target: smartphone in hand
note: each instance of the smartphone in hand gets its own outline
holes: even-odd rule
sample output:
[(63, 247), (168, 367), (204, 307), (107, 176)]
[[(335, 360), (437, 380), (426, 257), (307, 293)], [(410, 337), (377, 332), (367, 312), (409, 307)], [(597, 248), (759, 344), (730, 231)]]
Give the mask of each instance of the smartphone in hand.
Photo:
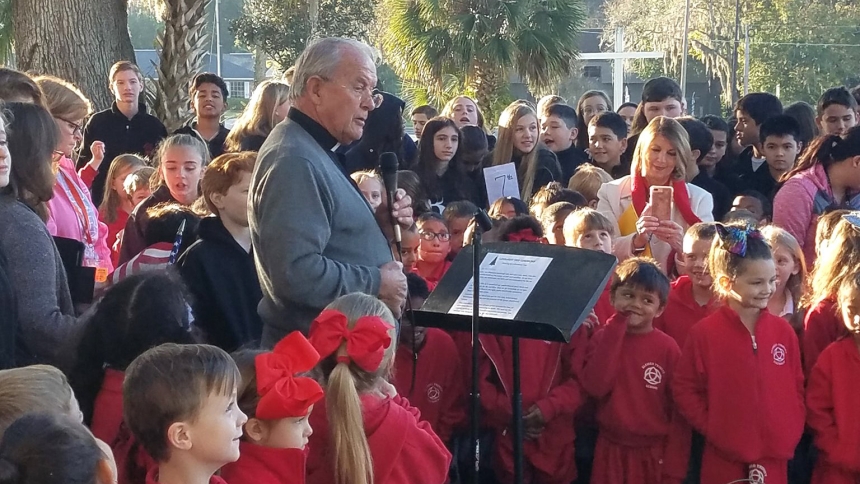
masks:
[(650, 189), (650, 195), (651, 215), (662, 221), (672, 220), (673, 206), (673, 186), (652, 186)]

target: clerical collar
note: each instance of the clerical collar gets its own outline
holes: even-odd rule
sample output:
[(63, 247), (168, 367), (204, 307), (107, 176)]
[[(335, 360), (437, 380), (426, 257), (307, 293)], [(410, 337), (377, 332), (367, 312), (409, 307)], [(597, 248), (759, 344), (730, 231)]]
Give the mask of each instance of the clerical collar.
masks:
[(304, 113), (300, 112), (296, 107), (291, 107), (288, 113), (288, 118), (295, 122), (305, 129), (323, 149), (334, 152), (341, 145), (324, 127)]

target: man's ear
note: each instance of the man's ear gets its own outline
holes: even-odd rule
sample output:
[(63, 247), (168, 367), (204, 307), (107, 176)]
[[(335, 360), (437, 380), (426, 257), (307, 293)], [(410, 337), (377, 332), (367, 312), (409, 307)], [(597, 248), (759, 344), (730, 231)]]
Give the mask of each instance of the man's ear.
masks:
[(578, 128), (575, 127), (571, 129), (570, 140), (571, 142), (575, 142), (578, 136)]
[(598, 205), (599, 199), (594, 199), (588, 202), (588, 206), (591, 208), (596, 209)]
[(622, 152), (626, 152), (628, 144), (628, 140), (626, 137), (619, 141), (621, 141), (621, 144)]
[(321, 104), (323, 96), (321, 90), (324, 84), (323, 79), (317, 76), (311, 76), (306, 82), (306, 90), (310, 95), (312, 102), (316, 105)]

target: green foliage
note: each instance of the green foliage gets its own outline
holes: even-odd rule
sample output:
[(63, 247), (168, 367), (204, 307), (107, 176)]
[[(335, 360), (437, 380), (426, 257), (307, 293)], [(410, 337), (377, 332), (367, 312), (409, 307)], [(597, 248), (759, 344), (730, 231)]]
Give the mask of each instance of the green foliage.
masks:
[[(857, 75), (856, 67), (860, 60), (860, 4), (854, 0), (743, 0), (742, 4), (741, 29), (748, 25), (750, 32), (750, 90), (776, 92), (778, 86), (782, 98), (787, 101), (802, 100), (813, 103), (824, 89), (850, 81)], [(625, 29), (625, 48), (629, 50), (656, 50), (664, 52), (663, 74), (679, 77), (682, 51), (685, 0), (610, 0), (603, 9), (607, 20), (603, 41), (611, 46), (617, 26)], [(725, 89), (725, 103), (731, 99), (732, 53), (735, 46), (735, 0), (691, 0), (691, 10), (689, 55), (703, 64), (707, 73), (718, 78)], [(737, 90), (743, 89), (744, 41), (742, 31), (738, 48)], [(631, 66), (641, 77), (655, 75), (653, 62), (632, 62)]]
[(585, 21), (585, 12), (582, 0), (381, 0), (378, 18), (382, 25), (380, 40), (386, 60), (404, 80), (404, 91), (413, 91), (412, 98), (424, 100), (437, 100), (436, 105), (453, 94), (473, 93), (490, 118), (494, 113), (496, 104), (507, 100), (504, 90), (510, 71), (517, 72), (533, 90), (551, 90), (570, 73), (571, 64), (578, 52), (576, 46), (579, 33)]
[[(244, 14), (233, 22), (231, 28), (239, 42), (250, 48), (258, 46), (284, 70), (291, 67), (305, 47), (311, 35), (311, 25), (309, 7), (310, 2), (300, 2), (296, 0), (245, 0)], [(318, 37), (341, 36), (367, 41), (370, 27), (374, 21), (374, 3), (369, 0), (319, 0), (319, 16)]]
[(831, 87), (848, 83), (849, 87), (856, 82), (860, 63), (860, 6), (856, 0), (830, 1), (785, 0), (769, 4), (755, 4), (748, 15), (759, 20), (751, 26), (750, 65), (750, 88), (757, 91), (762, 90), (773, 92), (779, 89), (781, 98), (786, 102), (801, 101), (815, 103), (822, 92)]

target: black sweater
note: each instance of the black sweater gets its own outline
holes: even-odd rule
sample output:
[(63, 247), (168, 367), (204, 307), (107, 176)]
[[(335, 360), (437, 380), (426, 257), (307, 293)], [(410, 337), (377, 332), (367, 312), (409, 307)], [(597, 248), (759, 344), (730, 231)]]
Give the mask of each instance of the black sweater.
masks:
[(586, 152), (572, 145), (569, 148), (555, 153), (556, 156), (561, 169), (561, 179), (559, 180), (566, 188), (569, 183), (570, 178), (573, 176), (577, 168), (588, 161), (588, 156)]
[(262, 322), (257, 312), (258, 305), (263, 297), (256, 271), (253, 254), (245, 251), (227, 230), (219, 217), (208, 217), (201, 220), (198, 230), (198, 240), (178, 260), (179, 270), (193, 297), (192, 307), (195, 315), (195, 325), (203, 331), (208, 342), (229, 352), (250, 344), (259, 345), (262, 333)]
[(130, 119), (121, 113), (114, 101), (111, 108), (97, 113), (92, 116), (84, 129), (81, 153), (76, 168), (81, 168), (92, 159), (91, 144), (95, 141), (102, 141), (105, 145), (105, 152), (104, 161), (100, 166), (90, 190), (95, 206), (100, 204), (103, 193), (106, 176), (114, 158), (122, 154), (131, 153), (147, 156), (153, 155), (157, 146), (168, 134), (166, 129), (159, 119), (147, 113), (146, 106), (141, 103), (137, 114)]
[(218, 134), (210, 140), (206, 140), (196, 129), (197, 122), (192, 122), (176, 130), (173, 134), (186, 134), (194, 136), (198, 138), (202, 141), (207, 144), (212, 160), (225, 152), (224, 144), (230, 131), (222, 124), (220, 125)]
[[(447, 205), (456, 201), (467, 200), (479, 206), (482, 205), (486, 196), (480, 196), (479, 189), (470, 175), (457, 166), (453, 160), (443, 175), (439, 176), (434, 173), (425, 173), (417, 171), (422, 184), (427, 194), (431, 210), (441, 214)], [(428, 182), (427, 177), (435, 177), (432, 181)]]
[[(532, 194), (536, 193), (541, 188), (554, 181), (561, 181), (562, 175), (561, 168), (555, 154), (547, 148), (539, 145), (538, 150), (537, 164), (534, 182), (532, 188)], [(512, 159), (519, 173), (519, 170), (522, 157), (515, 155)], [(521, 188), (523, 181), (519, 180)]]

